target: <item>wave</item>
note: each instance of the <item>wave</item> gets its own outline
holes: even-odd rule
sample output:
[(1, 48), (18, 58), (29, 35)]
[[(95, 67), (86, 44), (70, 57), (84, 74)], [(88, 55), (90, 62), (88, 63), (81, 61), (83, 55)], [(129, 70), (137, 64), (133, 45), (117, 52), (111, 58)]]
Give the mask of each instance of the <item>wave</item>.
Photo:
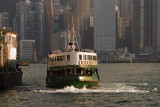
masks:
[(76, 88), (73, 86), (68, 86), (62, 89), (48, 89), (40, 90), (42, 89), (38, 90), (32, 90), (33, 92), (48, 93), (148, 93), (149, 91), (137, 89), (137, 88), (133, 86), (129, 86), (123, 83), (117, 83), (113, 84), (101, 84), (100, 87), (93, 89), (89, 89), (85, 87), (84, 87), (80, 89)]

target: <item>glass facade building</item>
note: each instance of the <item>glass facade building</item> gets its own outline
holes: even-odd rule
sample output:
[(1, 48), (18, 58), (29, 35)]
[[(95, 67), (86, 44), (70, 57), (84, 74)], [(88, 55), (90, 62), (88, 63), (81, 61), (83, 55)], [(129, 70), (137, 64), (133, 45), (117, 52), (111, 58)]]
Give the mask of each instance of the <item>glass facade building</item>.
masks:
[(115, 15), (116, 17), (115, 7), (116, 1), (114, 0), (96, 0), (95, 3), (95, 10), (94, 14), (95, 18), (93, 19), (95, 19), (94, 34), (94, 50), (96, 50), (98, 52), (105, 52), (112, 51), (116, 50), (116, 38), (115, 27), (116, 23), (115, 18), (116, 20)]

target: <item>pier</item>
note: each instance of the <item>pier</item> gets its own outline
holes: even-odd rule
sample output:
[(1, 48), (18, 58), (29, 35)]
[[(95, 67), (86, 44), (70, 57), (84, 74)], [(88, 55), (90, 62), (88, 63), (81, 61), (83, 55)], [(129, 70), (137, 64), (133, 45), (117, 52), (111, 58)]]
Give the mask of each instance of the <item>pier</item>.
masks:
[(10, 88), (14, 86), (17, 86), (22, 85), (22, 76), (23, 72), (21, 71), (18, 71), (14, 72), (10, 72), (0, 73), (0, 89), (6, 89)]
[(22, 84), (22, 75), (23, 73), (19, 67), (19, 65), (17, 61), (17, 46), (18, 48), (17, 36), (18, 34), (14, 32), (6, 30), (7, 29), (0, 29), (0, 89), (5, 89), (10, 88), (14, 86), (17, 86)]

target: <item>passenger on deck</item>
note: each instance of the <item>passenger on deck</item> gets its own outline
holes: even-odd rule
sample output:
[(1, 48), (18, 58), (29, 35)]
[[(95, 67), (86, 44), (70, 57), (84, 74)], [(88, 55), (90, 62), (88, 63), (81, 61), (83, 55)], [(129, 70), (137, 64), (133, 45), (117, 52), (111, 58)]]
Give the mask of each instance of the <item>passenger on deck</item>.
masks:
[(19, 62), (17, 62), (16, 65), (16, 69), (18, 72), (19, 68)]

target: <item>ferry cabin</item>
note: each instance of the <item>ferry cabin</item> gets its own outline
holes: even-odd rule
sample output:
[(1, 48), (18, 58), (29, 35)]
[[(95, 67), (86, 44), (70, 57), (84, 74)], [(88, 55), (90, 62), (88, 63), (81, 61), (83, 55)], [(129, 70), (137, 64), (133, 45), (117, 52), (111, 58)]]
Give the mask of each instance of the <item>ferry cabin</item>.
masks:
[(47, 75), (52, 76), (58, 77), (75, 76), (91, 76), (98, 75), (97, 70), (97, 55), (96, 53), (82, 52), (58, 52), (60, 53), (51, 54), (49, 55), (48, 62), (48, 70)]

